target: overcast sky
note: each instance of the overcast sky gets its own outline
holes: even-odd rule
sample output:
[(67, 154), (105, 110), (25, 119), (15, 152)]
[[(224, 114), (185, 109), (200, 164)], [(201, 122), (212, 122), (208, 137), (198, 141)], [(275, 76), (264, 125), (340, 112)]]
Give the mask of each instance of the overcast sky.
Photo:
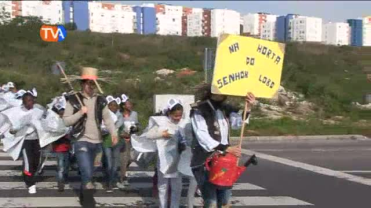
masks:
[(140, 5), (143, 3), (162, 3), (182, 6), (203, 8), (230, 9), (240, 12), (243, 15), (252, 12), (267, 12), (273, 14), (281, 15), (285, 14), (292, 13), (308, 16), (320, 17), (324, 19), (325, 22), (331, 21), (344, 22), (346, 19), (355, 18), (371, 15), (371, 2), (363, 1), (266, 1), (262, 0), (260, 1), (121, 1), (122, 3), (131, 5), (133, 4)]

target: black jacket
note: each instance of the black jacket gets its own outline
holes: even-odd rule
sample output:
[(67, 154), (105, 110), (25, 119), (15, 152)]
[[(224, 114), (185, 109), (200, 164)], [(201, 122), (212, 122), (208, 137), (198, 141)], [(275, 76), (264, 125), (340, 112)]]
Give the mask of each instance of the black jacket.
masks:
[[(211, 137), (216, 141), (221, 142), (221, 137), (220, 130), (216, 124), (217, 120), (215, 112), (207, 101), (199, 102), (192, 106), (190, 117), (192, 118), (196, 112), (204, 118), (208, 127), (208, 132)], [(200, 145), (193, 129), (193, 136), (194, 138), (192, 142), (192, 150), (193, 156), (191, 162), (191, 167), (195, 167), (204, 164), (206, 160), (212, 153), (207, 151)], [(223, 113), (227, 120), (232, 112), (238, 113), (239, 109), (228, 104), (224, 104), (219, 108)], [(229, 146), (227, 145), (220, 145), (215, 149), (224, 150)], [(216, 132), (220, 132), (217, 135)]]
[[(106, 107), (107, 103), (105, 97), (98, 95), (97, 97), (95, 111), (95, 119), (97, 123), (98, 129), (101, 126), (103, 118), (103, 109)], [(73, 125), (72, 132), (72, 136), (74, 139), (78, 139), (82, 137), (84, 135), (85, 129), (85, 124), (87, 119), (87, 115), (85, 114), (80, 120)], [(74, 110), (74, 114), (81, 110), (81, 106), (77, 99), (75, 95), (68, 95), (70, 96), (66, 97), (67, 101), (69, 101), (72, 106)], [(83, 95), (81, 93), (77, 93), (82, 103), (84, 104), (83, 98), (84, 99)]]

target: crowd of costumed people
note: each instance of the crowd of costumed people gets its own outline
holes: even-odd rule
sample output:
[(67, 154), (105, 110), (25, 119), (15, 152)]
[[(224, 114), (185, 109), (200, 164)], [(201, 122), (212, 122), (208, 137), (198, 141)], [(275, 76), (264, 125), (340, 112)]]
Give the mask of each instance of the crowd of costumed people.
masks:
[(20, 89), (12, 82), (2, 85), (0, 91), (0, 135), (4, 150), (14, 160), (23, 160), (22, 169), (23, 178), (30, 194), (37, 194), (36, 175), (42, 175), (46, 153), (54, 155), (57, 162), (56, 175), (58, 191), (63, 192), (68, 181), (70, 170), (76, 170), (81, 180), (79, 199), (83, 207), (95, 207), (94, 193), (97, 185), (94, 181), (94, 172), (101, 169), (104, 175), (103, 187), (108, 192), (113, 192), (115, 188), (124, 189), (131, 186), (126, 170), (135, 162), (141, 168), (145, 169), (156, 163), (153, 179), (153, 195), (158, 197), (160, 208), (179, 208), (183, 184), (182, 179), (186, 177), (189, 181), (187, 199), (187, 207), (193, 207), (195, 193), (202, 196), (204, 207), (231, 207), (230, 201), (232, 185), (244, 169), (238, 173), (225, 171), (230, 185), (225, 185), (215, 182), (224, 180), (216, 179), (217, 174), (215, 158), (224, 156), (225, 161), (229, 158), (235, 159), (241, 157), (241, 145), (230, 145), (230, 129), (237, 129), (249, 122), (251, 107), (255, 101), (254, 94), (248, 93), (245, 98), (246, 108), (242, 109), (226, 104), (227, 96), (211, 94), (211, 85), (205, 84), (197, 88), (197, 101), (190, 106), (189, 118), (185, 116), (185, 107), (181, 100), (174, 98), (169, 99), (161, 111), (148, 118), (148, 126), (143, 129), (138, 120), (138, 114), (134, 109), (132, 100), (125, 94), (104, 96), (100, 91), (98, 70), (90, 67), (84, 67), (80, 76), (68, 81), (78, 81), (82, 89), (54, 97), (48, 105), (44, 107), (37, 103), (38, 94), (36, 89)]

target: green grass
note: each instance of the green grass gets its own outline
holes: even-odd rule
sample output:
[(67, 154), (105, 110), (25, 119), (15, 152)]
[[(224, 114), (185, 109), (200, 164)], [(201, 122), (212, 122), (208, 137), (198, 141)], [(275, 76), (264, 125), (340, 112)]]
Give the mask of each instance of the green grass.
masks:
[[(306, 121), (296, 121), (289, 118), (283, 118), (276, 120), (252, 120), (250, 125), (246, 126), (247, 130), (244, 134), (246, 136), (260, 136), (293, 135), (332, 135), (355, 134), (359, 134), (369, 136), (371, 136), (371, 129), (368, 127), (360, 127), (355, 125), (350, 121), (345, 121), (338, 124), (331, 125), (322, 123), (317, 120), (319, 119), (313, 119)], [(233, 131), (232, 134), (234, 136), (239, 136), (241, 131)]]
[[(153, 113), (153, 94), (175, 93), (186, 94), (195, 93), (193, 87), (204, 80), (203, 63), (203, 52), (205, 47), (216, 48), (216, 39), (205, 37), (189, 37), (125, 34), (103, 34), (87, 32), (68, 31), (66, 41), (55, 43), (42, 42), (39, 36), (40, 21), (32, 19), (20, 26), (15, 26), (16, 22), (6, 25), (0, 25), (0, 83), (15, 81), (20, 88), (28, 89), (35, 86), (39, 92), (38, 102), (44, 105), (50, 102), (51, 98), (69, 89), (60, 83), (59, 77), (51, 74), (51, 65), (57, 61), (65, 61), (67, 73), (78, 75), (80, 66), (93, 66), (103, 71), (107, 70), (116, 74), (101, 73), (101, 76), (109, 77), (112, 82), (101, 84), (106, 94), (118, 95), (124, 93), (131, 97), (139, 114), (140, 120), (144, 125)], [(366, 76), (362, 71), (363, 67), (359, 61), (364, 64), (369, 62), (364, 54), (369, 54), (369, 48), (338, 47), (307, 43), (303, 44), (289, 43), (286, 47), (286, 52), (282, 80), (282, 84), (285, 88), (304, 94), (308, 100), (315, 103), (318, 109), (315, 119), (303, 123), (286, 119), (275, 121), (262, 121), (254, 120), (250, 128), (269, 135), (300, 134), (346, 133), (356, 131), (363, 132), (362, 129), (353, 128), (352, 123), (341, 126), (333, 126), (319, 125), (318, 119), (339, 115), (350, 117), (352, 122), (362, 119), (371, 120), (370, 112), (356, 110), (351, 107), (351, 102), (362, 102), (363, 95), (370, 92), (370, 84), (366, 80)], [(195, 76), (180, 78), (173, 76), (167, 77), (164, 82), (155, 82), (155, 71), (164, 68), (178, 71), (186, 66), (198, 72)], [(127, 80), (140, 78), (140, 82), (137, 86)], [(76, 89), (80, 86), (75, 84)]]

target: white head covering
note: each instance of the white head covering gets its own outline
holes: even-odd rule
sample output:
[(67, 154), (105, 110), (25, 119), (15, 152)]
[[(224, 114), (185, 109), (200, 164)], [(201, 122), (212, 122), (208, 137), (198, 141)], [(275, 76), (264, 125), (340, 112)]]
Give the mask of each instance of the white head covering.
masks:
[(179, 104), (182, 105), (181, 101), (180, 100), (171, 98), (172, 99), (169, 99), (167, 104), (164, 110), (163, 111), (164, 115), (165, 114), (173, 108), (175, 108), (173, 107)]
[(62, 93), (62, 96), (60, 96), (53, 98), (52, 102), (51, 103), (47, 105), (48, 109), (52, 109), (53, 107), (57, 109), (58, 111), (62, 109), (65, 109), (66, 107), (66, 103), (67, 103), (65, 98)]
[(7, 84), (8, 88), (14, 88), (15, 86), (13, 82), (8, 82)]
[(15, 94), (15, 98), (18, 99), (22, 98), (22, 97), (26, 92), (26, 91), (22, 89), (20, 90), (16, 93)]
[(121, 100), (120, 97), (118, 97), (115, 99), (117, 104), (120, 105), (121, 104)]
[(3, 84), (5, 85), (2, 85), (2, 89), (4, 92), (8, 92), (9, 90), (9, 88), (7, 84)]
[(114, 101), (115, 101), (114, 97), (110, 95), (106, 97), (107, 104), (109, 104)]
[(63, 104), (64, 103), (58, 102), (53, 106), (59, 111), (66, 108), (65, 107)]
[(121, 102), (124, 103), (128, 101), (129, 99), (129, 97), (127, 95), (123, 94), (121, 96)]
[(29, 93), (36, 98), (37, 97), (37, 93), (36, 88), (31, 89), (33, 90), (28, 90), (27, 93)]
[(110, 95), (106, 97), (107, 103), (108, 104), (112, 103), (110, 102), (115, 102), (119, 105), (121, 103), (121, 99), (118, 97), (119, 98), (114, 98), (114, 97)]

